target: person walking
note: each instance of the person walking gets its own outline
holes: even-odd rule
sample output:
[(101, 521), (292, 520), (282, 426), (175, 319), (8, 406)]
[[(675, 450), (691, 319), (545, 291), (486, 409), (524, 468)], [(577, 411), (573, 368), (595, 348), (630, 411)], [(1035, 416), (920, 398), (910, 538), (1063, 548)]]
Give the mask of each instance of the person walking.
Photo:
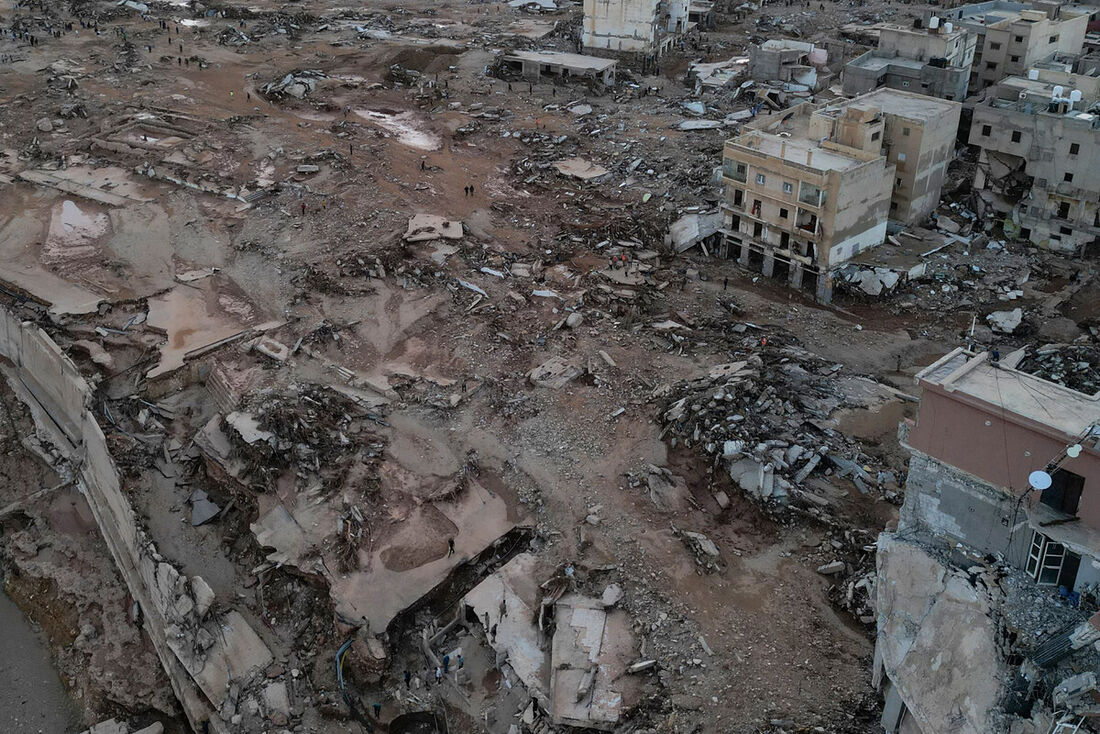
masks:
[(453, 537), (448, 538), (448, 557), (454, 555), (455, 551), (455, 541)]
[(443, 674), (449, 674), (450, 659), (449, 655), (444, 655), (442, 660), (443, 666)]
[(373, 704), (374, 716), (378, 720), (380, 717), (381, 709), (382, 707), (380, 703), (376, 702)]
[(411, 674), (409, 670), (404, 670), (404, 680), (407, 690), (411, 689)]

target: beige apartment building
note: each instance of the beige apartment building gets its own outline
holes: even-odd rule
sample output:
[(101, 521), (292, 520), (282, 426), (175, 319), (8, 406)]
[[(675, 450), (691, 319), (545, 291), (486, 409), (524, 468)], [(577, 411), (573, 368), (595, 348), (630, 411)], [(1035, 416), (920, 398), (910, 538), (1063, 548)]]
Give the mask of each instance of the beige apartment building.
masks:
[(792, 287), (811, 291), (821, 303), (831, 300), (835, 270), (856, 255), (883, 243), (889, 219), (902, 224), (920, 223), (936, 208), (959, 120), (960, 103), (885, 88), (838, 104), (804, 104), (783, 113), (755, 118), (739, 136), (725, 143), (723, 167), (724, 254), (770, 277), (785, 279)]
[(994, 87), (983, 102), (974, 108), (969, 143), (981, 148), (974, 184), (995, 209), (1007, 215), (1006, 226), (1011, 227), (1018, 223), (1020, 237), (1040, 246), (1067, 253), (1076, 253), (1100, 235), (1100, 120), (1097, 104), (1100, 99), (1100, 77), (1041, 68), (1031, 70), (1026, 77), (1011, 77)]
[(1037, 62), (1057, 54), (1077, 55), (1081, 52), (1089, 22), (1097, 12), (1097, 8), (1054, 2), (1017, 3), (1004, 0), (991, 0), (987, 2), (970, 4), (951, 9), (938, 9), (935, 15), (977, 34), (978, 43), (972, 67), (970, 89), (972, 93), (991, 86), (1007, 76), (1022, 76)]
[(582, 45), (588, 50), (638, 53), (650, 56), (658, 56), (669, 48), (676, 35), (686, 32), (689, 27), (690, 0), (584, 0), (583, 8)]

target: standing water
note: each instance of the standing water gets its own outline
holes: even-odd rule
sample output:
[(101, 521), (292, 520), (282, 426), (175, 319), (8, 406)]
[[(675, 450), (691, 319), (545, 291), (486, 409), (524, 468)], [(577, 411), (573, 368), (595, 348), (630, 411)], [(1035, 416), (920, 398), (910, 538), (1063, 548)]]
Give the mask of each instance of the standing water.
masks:
[(0, 731), (15, 734), (59, 734), (80, 731), (76, 710), (66, 693), (59, 676), (52, 663), (45, 639), (35, 631), (16, 605), (0, 589)]

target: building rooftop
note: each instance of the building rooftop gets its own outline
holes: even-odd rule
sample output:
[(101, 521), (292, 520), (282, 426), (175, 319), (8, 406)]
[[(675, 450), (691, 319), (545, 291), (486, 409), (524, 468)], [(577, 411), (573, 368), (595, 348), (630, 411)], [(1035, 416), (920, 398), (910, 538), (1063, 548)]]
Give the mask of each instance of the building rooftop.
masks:
[(849, 62), (849, 65), (877, 72), (889, 66), (901, 66), (916, 70), (922, 69), (926, 64), (926, 62), (900, 56), (886, 56), (878, 55), (872, 51)]
[(925, 121), (931, 120), (951, 113), (960, 103), (919, 94), (882, 87), (852, 100), (850, 104), (871, 105), (879, 107), (885, 113)]
[(1016, 366), (1025, 356), (1027, 350), (1019, 350), (1007, 356), (998, 364), (992, 364), (989, 353), (975, 353), (958, 348), (917, 374), (917, 380), (927, 385), (936, 385), (950, 392), (966, 395), (988, 404), (1002, 411), (1009, 412), (1056, 430), (1073, 439), (1081, 437), (1093, 426), (1100, 422), (1100, 392), (1089, 395), (1016, 368)]
[(551, 64), (566, 67), (573, 69), (590, 70), (601, 72), (617, 64), (616, 60), (586, 55), (551, 51), (538, 52), (522, 51), (515, 51), (504, 56), (507, 60), (530, 61), (545, 64)]
[[(1028, 114), (1037, 115), (1042, 114), (1079, 120), (1083, 123), (1094, 125), (1100, 124), (1100, 116), (1089, 110), (1095, 105), (1097, 97), (1095, 79), (1091, 79), (1092, 85), (1080, 84), (1087, 88), (1083, 90), (1076, 89), (1071, 79), (1059, 84), (1050, 81), (1014, 76), (1005, 79), (996, 87), (993, 94), (987, 98), (987, 105), (1000, 109), (1011, 109)], [(1052, 108), (1051, 103), (1055, 97), (1056, 87), (1061, 87), (1062, 95), (1061, 100), (1069, 96), (1072, 91), (1083, 91), (1081, 99), (1073, 103), (1073, 109)]]

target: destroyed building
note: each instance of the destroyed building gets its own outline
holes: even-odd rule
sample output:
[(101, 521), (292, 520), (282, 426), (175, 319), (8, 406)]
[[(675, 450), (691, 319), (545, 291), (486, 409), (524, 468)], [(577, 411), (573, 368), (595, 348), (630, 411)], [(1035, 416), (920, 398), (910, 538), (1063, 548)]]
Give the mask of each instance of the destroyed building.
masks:
[(689, 27), (689, 0), (584, 0), (584, 17), (582, 31), (582, 45), (588, 49), (641, 54), (648, 57), (656, 57), (668, 50), (677, 35), (686, 32)]
[(756, 118), (739, 137), (726, 142), (723, 164), (724, 206), (726, 212), (724, 254), (770, 277), (786, 279), (794, 288), (805, 288), (825, 303), (831, 298), (834, 271), (855, 255), (883, 244), (888, 222), (919, 223), (937, 206), (947, 164), (951, 160), (960, 104), (885, 88), (840, 104), (802, 105), (783, 113)]
[(772, 39), (760, 44), (752, 44), (749, 48), (748, 74), (752, 79), (762, 82), (775, 82), (780, 84), (784, 91), (809, 92), (819, 91), (827, 85), (832, 76), (824, 71), (828, 58), (826, 49), (812, 43), (790, 39)]
[(584, 80), (598, 81), (605, 86), (613, 86), (615, 82), (615, 71), (617, 64), (615, 60), (577, 54), (554, 52), (515, 51), (504, 56), (504, 62), (517, 71), (526, 79), (537, 81), (544, 75), (550, 75), (565, 80), (576, 78)]
[(1035, 62), (1059, 52), (1074, 54), (1081, 52), (1088, 24), (1098, 9), (1058, 2), (1019, 3), (1008, 0), (991, 0), (985, 2), (963, 5), (953, 9), (937, 10), (935, 14), (945, 22), (951, 22), (977, 35), (977, 46), (973, 61), (970, 88), (971, 93), (992, 86), (1007, 76), (1024, 74)]
[(916, 21), (912, 28), (897, 25), (880, 28), (878, 47), (855, 58), (843, 68), (843, 89), (845, 94), (855, 96), (883, 86), (896, 89), (902, 89), (945, 99), (963, 101), (966, 97), (977, 40), (976, 35), (965, 29), (955, 27), (933, 16), (925, 29), (921, 21)]
[[(950, 729), (969, 732), (1007, 731), (1013, 718), (1035, 716), (1034, 731), (1054, 731), (1058, 720), (1076, 722), (1096, 704), (1086, 693), (1096, 685), (1095, 676), (1076, 690), (1044, 699), (1054, 684), (1094, 664), (1099, 617), (1088, 620), (1083, 597), (1094, 598), (1100, 576), (1100, 508), (1089, 487), (1100, 479), (1100, 400), (1093, 355), (1086, 349), (1054, 345), (1034, 350), (1024, 348), (1003, 356), (957, 348), (916, 375), (923, 390), (917, 420), (900, 426), (904, 444), (912, 454), (897, 531), (880, 537), (878, 595), (879, 635), (876, 651), (876, 677), (885, 674), (886, 704), (882, 722), (887, 732), (932, 732)], [(1058, 665), (1072, 655), (1089, 657), (1070, 671)], [(915, 613), (923, 615), (920, 631), (909, 626)], [(1001, 643), (998, 626), (1009, 632)], [(1071, 700), (1084, 693), (1085, 702)]]
[(1097, 144), (1100, 139), (1100, 115), (1095, 108), (1100, 97), (1100, 78), (1041, 68), (1030, 70), (1026, 76), (1010, 77), (987, 92), (985, 99), (974, 107), (969, 142), (980, 149), (973, 187), (996, 210), (1006, 215), (1007, 226), (1029, 242), (1061, 252), (1075, 253), (1100, 235), (1100, 175), (1096, 166)]

